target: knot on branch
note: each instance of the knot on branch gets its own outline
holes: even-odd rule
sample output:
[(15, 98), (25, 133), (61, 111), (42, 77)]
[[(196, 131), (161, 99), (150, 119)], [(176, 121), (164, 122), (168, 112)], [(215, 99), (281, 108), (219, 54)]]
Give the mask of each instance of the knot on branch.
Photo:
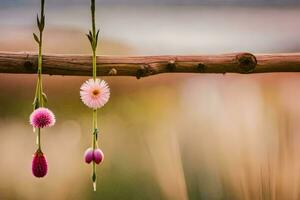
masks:
[(141, 65), (139, 69), (137, 70), (136, 74), (136, 78), (139, 79), (142, 77), (144, 77), (152, 75), (157, 73), (157, 69), (155, 67), (148, 65), (150, 64), (144, 64), (146, 65)]
[(33, 71), (34, 67), (33, 63), (29, 61), (25, 61), (24, 66), (25, 69), (29, 71)]
[(23, 65), (26, 70), (26, 71), (33, 72), (37, 71), (37, 65), (36, 65), (37, 63), (32, 62), (29, 58), (30, 55), (28, 53), (26, 56), (26, 61), (25, 59), (24, 65)]
[(197, 69), (200, 73), (204, 73), (207, 68), (205, 64), (201, 63), (200, 62), (197, 66)]
[(172, 72), (173, 71), (176, 69), (176, 61), (174, 60), (170, 60), (167, 65), (167, 69)]
[(114, 68), (113, 68), (109, 71), (108, 75), (110, 76), (114, 76), (117, 75), (117, 70)]
[(236, 59), (238, 63), (238, 67), (240, 72), (243, 73), (250, 73), (254, 71), (256, 67), (257, 63), (257, 59), (256, 58), (253, 54), (247, 53), (241, 53), (243, 54), (238, 54), (236, 57)]

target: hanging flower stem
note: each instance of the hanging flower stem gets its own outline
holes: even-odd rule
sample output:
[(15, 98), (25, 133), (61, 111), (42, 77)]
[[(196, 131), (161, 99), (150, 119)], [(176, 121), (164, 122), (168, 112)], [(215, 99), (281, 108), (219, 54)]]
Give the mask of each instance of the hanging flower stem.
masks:
[(41, 138), (40, 140), (41, 136), (40, 138), (41, 130), (42, 129), (38, 128), (37, 139), (38, 151), (41, 151)]
[[(98, 132), (97, 123), (97, 109), (94, 109), (93, 112), (93, 138), (92, 147), (94, 152), (97, 146), (97, 136)], [(92, 175), (93, 187), (94, 191), (96, 191), (96, 183), (97, 179), (96, 170), (96, 163), (93, 161), (92, 165), (93, 169)]]
[(90, 42), (92, 50), (92, 78), (83, 83), (80, 89), (80, 96), (83, 103), (90, 108), (92, 108), (93, 118), (92, 125), (93, 123), (92, 136), (92, 146), (86, 150), (84, 154), (85, 162), (89, 165), (92, 161), (92, 176), (93, 188), (96, 192), (97, 173), (96, 175), (96, 165), (98, 165), (103, 161), (104, 157), (102, 150), (98, 148), (98, 143), (97, 143), (99, 131), (98, 126), (97, 113), (98, 109), (104, 106), (108, 101), (110, 97), (110, 89), (106, 81), (97, 78), (97, 58), (96, 54), (97, 46), (98, 42), (99, 30), (96, 30), (95, 19), (95, 0), (91, 0), (91, 11), (92, 27), (90, 31), (86, 34)]
[[(34, 100), (33, 105), (33, 109), (35, 110), (39, 108), (44, 106), (44, 101), (45, 95), (43, 95), (42, 82), (42, 55), (43, 33), (45, 25), (45, 13), (44, 15), (45, 0), (41, 0), (41, 11), (40, 16), (41, 17), (37, 16), (37, 24), (39, 31), (39, 38), (34, 32), (33, 35), (35, 40), (38, 44), (38, 49), (39, 47), (38, 54), (38, 77)], [(38, 151), (41, 151), (41, 141), (40, 137), (41, 133), (41, 129), (39, 128), (38, 127), (37, 139)]]
[[(96, 33), (95, 16), (95, 0), (91, 0), (91, 9), (92, 25), (92, 29), (87, 35), (91, 45), (93, 54), (92, 55), (92, 60), (93, 76), (93, 80), (96, 81), (97, 75), (97, 60), (96, 53), (98, 40), (99, 30)], [(97, 122), (97, 108), (95, 109), (93, 109), (93, 137), (92, 146), (94, 152), (97, 147), (98, 127)], [(92, 178), (94, 191), (96, 191), (96, 183), (97, 179), (96, 170), (96, 164), (97, 163), (93, 162)]]
[(41, 16), (37, 15), (37, 24), (39, 31), (39, 36), (33, 33), (34, 40), (38, 43), (38, 67), (37, 74), (38, 74), (34, 100), (33, 105), (33, 111), (30, 116), (30, 123), (33, 127), (34, 133), (36, 128), (38, 129), (37, 134), (36, 142), (37, 146), (37, 149), (34, 155), (32, 162), (32, 172), (35, 177), (41, 178), (47, 175), (48, 168), (48, 164), (45, 156), (41, 148), (41, 129), (46, 127), (50, 127), (54, 125), (56, 120), (53, 112), (43, 106), (47, 101), (47, 97), (45, 93), (43, 93), (42, 80), (42, 66), (43, 62), (42, 57), (43, 37), (43, 33), (45, 25), (45, 17), (44, 10), (45, 0), (41, 0), (41, 11), (40, 15)]

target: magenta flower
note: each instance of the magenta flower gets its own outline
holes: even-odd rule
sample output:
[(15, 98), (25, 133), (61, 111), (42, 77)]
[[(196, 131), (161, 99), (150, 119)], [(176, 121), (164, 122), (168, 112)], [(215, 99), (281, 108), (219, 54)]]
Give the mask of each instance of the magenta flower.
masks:
[(46, 108), (39, 108), (35, 110), (34, 110), (32, 114), (30, 116), (30, 124), (35, 128), (39, 128), (50, 127), (54, 125), (56, 120), (55, 121), (55, 117), (53, 113), (53, 112)]
[(88, 165), (89, 164), (93, 161), (97, 164), (99, 164), (103, 161), (104, 157), (104, 152), (103, 154), (102, 150), (98, 149), (93, 150), (92, 148), (88, 148), (85, 152), (84, 155), (85, 161)]
[(81, 90), (80, 93), (81, 99), (85, 105), (91, 108), (95, 109), (103, 107), (108, 101), (110, 97), (110, 90), (108, 84), (103, 80), (98, 79), (94, 80), (95, 79), (90, 79), (83, 83), (83, 84), (80, 89)]
[(33, 156), (32, 165), (32, 172), (34, 176), (38, 178), (42, 178), (42, 177), (46, 176), (48, 169), (47, 161), (45, 156), (44, 155), (41, 151), (37, 151)]

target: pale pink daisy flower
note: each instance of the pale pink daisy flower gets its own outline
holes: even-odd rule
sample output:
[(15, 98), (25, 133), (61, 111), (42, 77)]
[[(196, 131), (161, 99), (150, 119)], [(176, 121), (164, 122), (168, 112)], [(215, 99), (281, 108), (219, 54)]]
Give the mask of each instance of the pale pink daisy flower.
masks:
[(94, 80), (95, 79), (90, 79), (83, 83), (83, 84), (80, 89), (81, 90), (80, 93), (81, 99), (85, 105), (91, 108), (96, 109), (100, 108), (105, 105), (108, 101), (110, 97), (110, 90), (108, 85), (106, 81), (98, 79)]
[(30, 116), (30, 124), (35, 128), (39, 128), (50, 127), (54, 125), (56, 120), (55, 121), (55, 117), (53, 113), (53, 112), (46, 108), (41, 107), (33, 111), (33, 112)]

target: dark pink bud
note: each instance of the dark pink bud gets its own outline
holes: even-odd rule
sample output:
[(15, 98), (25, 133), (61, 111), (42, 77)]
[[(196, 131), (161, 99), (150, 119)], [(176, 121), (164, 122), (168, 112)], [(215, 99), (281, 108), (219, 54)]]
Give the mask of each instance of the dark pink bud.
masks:
[(93, 153), (93, 149), (92, 148), (88, 148), (85, 152), (84, 154), (85, 162), (88, 164), (92, 162), (94, 157)]
[(94, 152), (94, 161), (96, 164), (100, 164), (103, 160), (104, 159), (104, 155), (102, 151), (99, 149), (95, 149)]
[(41, 151), (37, 151), (33, 156), (32, 165), (32, 172), (35, 177), (40, 178), (44, 177), (47, 174), (48, 168), (46, 157), (44, 155)]

